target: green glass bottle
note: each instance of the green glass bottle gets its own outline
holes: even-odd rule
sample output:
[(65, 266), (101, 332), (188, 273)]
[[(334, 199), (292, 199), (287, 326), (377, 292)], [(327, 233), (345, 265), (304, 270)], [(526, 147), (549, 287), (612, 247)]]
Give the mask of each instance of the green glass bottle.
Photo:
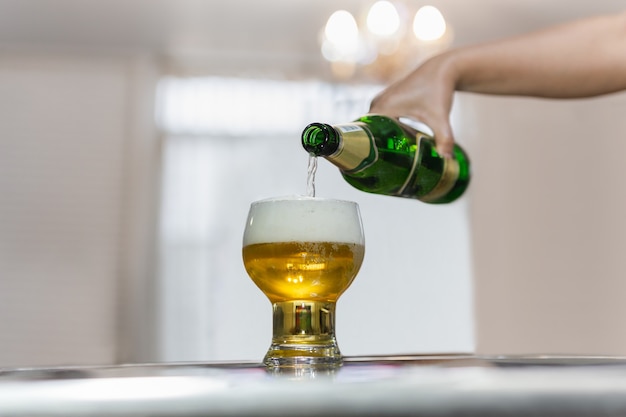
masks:
[(467, 155), (461, 147), (455, 144), (452, 158), (443, 158), (437, 153), (433, 137), (421, 130), (428, 130), (415, 123), (402, 123), (385, 116), (370, 114), (362, 117), (351, 123), (332, 125), (320, 123), (312, 123), (305, 128), (302, 134), (302, 144), (305, 150), (315, 156), (323, 157), (338, 167), (346, 181), (357, 189), (372, 193), (410, 198), (433, 204), (450, 203), (462, 195), (468, 186), (470, 178), (470, 164)]

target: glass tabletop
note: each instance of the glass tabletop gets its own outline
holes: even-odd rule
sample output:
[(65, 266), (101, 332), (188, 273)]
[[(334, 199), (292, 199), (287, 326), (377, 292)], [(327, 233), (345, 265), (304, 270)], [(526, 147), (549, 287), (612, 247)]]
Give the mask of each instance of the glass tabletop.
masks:
[(0, 369), (0, 416), (40, 416), (279, 416), (296, 415), (379, 416), (464, 416), (517, 415), (626, 416), (626, 358), (605, 356), (582, 357), (562, 356), (487, 357), (468, 355), (404, 355), (406, 356), (347, 357), (341, 369), (331, 370), (303, 368), (269, 372), (260, 363), (250, 362), (143, 364), (41, 368)]

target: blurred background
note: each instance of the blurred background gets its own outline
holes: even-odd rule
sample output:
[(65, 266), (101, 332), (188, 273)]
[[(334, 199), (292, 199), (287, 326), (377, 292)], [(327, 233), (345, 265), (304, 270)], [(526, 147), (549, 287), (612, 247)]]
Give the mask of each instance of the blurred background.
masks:
[[(241, 238), (249, 204), (258, 198), (305, 193), (308, 157), (299, 144), (300, 131), (310, 122), (344, 123), (365, 113), (375, 93), (429, 56), (449, 48), (509, 36), (585, 16), (621, 11), (623, 3), (611, 0), (523, 0), (430, 1), (286, 0), (0, 0), (0, 366), (38, 366), (177, 361), (261, 360), (271, 340), (271, 305), (246, 275), (241, 259)], [(364, 194), (349, 187), (327, 161), (318, 161), (317, 196), (356, 200), (360, 204), (366, 235), (366, 259), (360, 275), (338, 302), (337, 331), (340, 347), (345, 355), (421, 353), (532, 354), (626, 354), (626, 337), (620, 330), (625, 313), (626, 194), (622, 182), (623, 156), (626, 152), (626, 94), (617, 94), (589, 100), (558, 101), (457, 94), (452, 116), (457, 139), (473, 159), (473, 181), (464, 198), (448, 206), (431, 206), (415, 201)]]

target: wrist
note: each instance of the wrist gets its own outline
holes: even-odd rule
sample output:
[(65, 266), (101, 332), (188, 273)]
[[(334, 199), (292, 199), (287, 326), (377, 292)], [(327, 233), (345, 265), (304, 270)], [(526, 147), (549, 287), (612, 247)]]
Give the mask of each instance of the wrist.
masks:
[(462, 90), (464, 82), (463, 76), (462, 65), (460, 58), (460, 50), (449, 50), (432, 58), (431, 60), (441, 81), (442, 80), (444, 85), (450, 86), (453, 91)]

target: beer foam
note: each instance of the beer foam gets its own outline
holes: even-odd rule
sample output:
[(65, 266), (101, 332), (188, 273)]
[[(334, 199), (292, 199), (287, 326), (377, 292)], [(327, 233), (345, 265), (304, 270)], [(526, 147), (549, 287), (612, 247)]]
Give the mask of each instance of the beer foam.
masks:
[(258, 243), (303, 241), (312, 242), (339, 242), (363, 244), (362, 226), (358, 206), (355, 202), (313, 197), (295, 196), (262, 200), (252, 203), (248, 217), (243, 240), (243, 246)]

